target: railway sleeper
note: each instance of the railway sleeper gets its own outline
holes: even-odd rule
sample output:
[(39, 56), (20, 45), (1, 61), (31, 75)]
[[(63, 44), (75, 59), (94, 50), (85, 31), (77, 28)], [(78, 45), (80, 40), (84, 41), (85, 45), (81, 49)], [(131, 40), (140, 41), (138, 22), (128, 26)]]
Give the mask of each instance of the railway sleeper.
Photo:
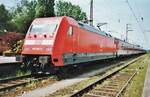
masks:
[(116, 83), (117, 82), (111, 82), (110, 84), (109, 82), (109, 85), (116, 86), (122, 86), (123, 84), (123, 82), (118, 83), (120, 82)]
[(120, 80), (123, 79), (121, 80), (129, 78), (131, 75), (125, 75), (127, 76), (123, 75), (121, 76), (115, 76), (110, 79), (114, 79), (112, 80), (118, 79)]
[[(83, 95), (83, 97), (103, 97), (99, 95), (87, 93), (88, 94)], [(105, 97), (107, 96), (102, 96), (104, 97)]]
[(95, 87), (94, 91), (102, 91), (115, 92), (120, 92), (116, 89), (104, 88), (98, 88), (100, 89), (96, 88)]
[(130, 78), (131, 77), (127, 77), (123, 78), (117, 78), (113, 79), (113, 82), (116, 82), (114, 81), (121, 83), (122, 82), (126, 82), (124, 81)]
[(93, 94), (103, 96), (107, 96), (114, 97), (116, 94), (116, 92), (112, 92), (104, 91), (91, 91), (90, 94)]

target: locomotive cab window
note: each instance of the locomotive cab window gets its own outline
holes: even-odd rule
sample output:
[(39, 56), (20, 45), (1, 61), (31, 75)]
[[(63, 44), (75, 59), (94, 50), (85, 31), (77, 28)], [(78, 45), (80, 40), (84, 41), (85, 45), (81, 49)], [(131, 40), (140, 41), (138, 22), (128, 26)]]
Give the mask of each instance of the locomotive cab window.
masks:
[(57, 23), (52, 23), (50, 24), (36, 24), (32, 25), (29, 31), (31, 32), (29, 33), (34, 33), (39, 34), (46, 33), (52, 35), (53, 35), (57, 28)]
[(71, 25), (68, 29), (68, 36), (72, 36), (73, 34), (73, 27)]

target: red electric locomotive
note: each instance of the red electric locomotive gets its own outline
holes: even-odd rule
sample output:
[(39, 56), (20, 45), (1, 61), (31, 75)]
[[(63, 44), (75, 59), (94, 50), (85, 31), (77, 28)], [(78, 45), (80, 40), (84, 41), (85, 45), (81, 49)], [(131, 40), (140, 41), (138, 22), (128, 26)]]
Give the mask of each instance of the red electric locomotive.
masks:
[(102, 31), (100, 31), (88, 25), (77, 21), (69, 17), (64, 16), (62, 17), (41, 18), (39, 18), (35, 19), (32, 23), (29, 29), (25, 39), (25, 42), (22, 49), (22, 54), (24, 57), (24, 63), (28, 65), (32, 65), (32, 68), (36, 69), (38, 68), (43, 71), (48, 71), (52, 68), (55, 67), (66, 66), (72, 64), (80, 63), (85, 62), (97, 60), (111, 58), (116, 57), (117, 53), (117, 52), (121, 47), (120, 48), (120, 43), (121, 41), (116, 39)]

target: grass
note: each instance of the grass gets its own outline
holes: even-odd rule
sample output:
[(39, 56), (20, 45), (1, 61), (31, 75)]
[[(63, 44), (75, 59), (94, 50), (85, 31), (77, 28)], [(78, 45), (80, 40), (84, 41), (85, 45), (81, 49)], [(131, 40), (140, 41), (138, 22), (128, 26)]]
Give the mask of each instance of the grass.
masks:
[(138, 61), (139, 62), (133, 63), (136, 65), (142, 65), (142, 67), (143, 68), (139, 69), (139, 71), (136, 76), (135, 76), (131, 82), (128, 86), (125, 92), (121, 97), (141, 97), (143, 90), (143, 89), (145, 78), (146, 73), (148, 65), (148, 62), (150, 58), (149, 55), (146, 55), (145, 57)]
[(32, 73), (30, 71), (24, 72), (20, 70), (19, 69), (16, 73), (16, 75), (17, 77), (27, 75), (28, 75)]

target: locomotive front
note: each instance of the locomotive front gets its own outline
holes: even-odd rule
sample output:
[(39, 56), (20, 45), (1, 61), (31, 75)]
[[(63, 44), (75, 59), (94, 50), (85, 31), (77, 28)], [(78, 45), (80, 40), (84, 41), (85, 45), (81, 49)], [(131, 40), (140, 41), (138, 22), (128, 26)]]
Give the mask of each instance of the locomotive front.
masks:
[(53, 45), (55, 41), (55, 38), (57, 33), (59, 22), (59, 18), (38, 18), (33, 21), (27, 33), (24, 44), (22, 49), (22, 53), (23, 57), (24, 67), (28, 67), (29, 68), (34, 72), (45, 71), (49, 71), (49, 69), (54, 65), (50, 65), (51, 63), (51, 56), (53, 49)]

